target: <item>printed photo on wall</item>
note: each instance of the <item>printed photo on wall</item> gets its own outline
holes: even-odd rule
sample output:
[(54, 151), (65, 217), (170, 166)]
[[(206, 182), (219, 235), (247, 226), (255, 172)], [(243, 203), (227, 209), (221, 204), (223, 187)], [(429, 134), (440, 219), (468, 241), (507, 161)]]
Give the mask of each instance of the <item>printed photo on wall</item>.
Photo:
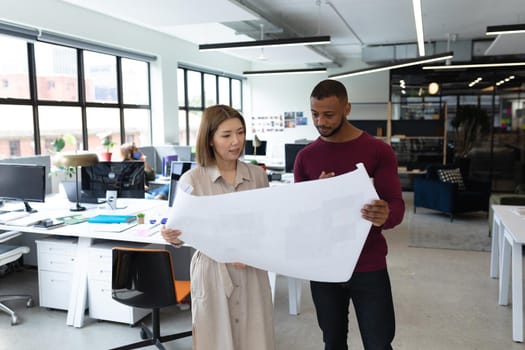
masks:
[(284, 131), (283, 115), (277, 115), (279, 116), (273, 115), (275, 116), (258, 116), (252, 117), (252, 132), (255, 134), (261, 134), (269, 132), (280, 132)]
[(308, 118), (304, 116), (304, 113), (302, 112), (295, 112), (295, 124), (298, 126), (302, 126), (307, 125), (307, 122)]
[(284, 116), (285, 128), (295, 128), (295, 112), (284, 112)]

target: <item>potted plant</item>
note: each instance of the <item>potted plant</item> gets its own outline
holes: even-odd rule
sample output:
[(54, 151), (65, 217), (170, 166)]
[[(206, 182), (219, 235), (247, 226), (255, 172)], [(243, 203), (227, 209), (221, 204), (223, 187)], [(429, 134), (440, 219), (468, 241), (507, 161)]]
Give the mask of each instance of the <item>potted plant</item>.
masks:
[(479, 142), (483, 136), (487, 135), (490, 129), (490, 118), (485, 110), (475, 105), (466, 105), (458, 107), (455, 117), (450, 121), (455, 130), (455, 162), (459, 167), (463, 175), (467, 175), (470, 164), (470, 160), (468, 156), (471, 151)]
[(143, 213), (139, 213), (135, 216), (137, 217), (138, 224), (144, 224), (145, 214)]
[[(76, 139), (74, 135), (70, 134), (59, 135), (55, 140), (52, 141), (51, 146), (50, 152), (53, 157), (58, 157), (63, 150), (69, 146), (72, 150), (76, 150)], [(76, 171), (75, 167), (67, 167), (55, 165), (49, 175), (56, 175), (60, 173), (65, 174), (66, 178), (72, 179)]]
[(114, 144), (116, 143), (111, 140), (111, 134), (106, 134), (102, 136), (102, 140), (101, 145), (105, 148), (105, 152), (100, 152), (100, 157), (102, 161), (111, 161), (112, 155), (112, 148), (116, 145)]
[(480, 139), (490, 131), (490, 120), (486, 111), (479, 107), (472, 105), (459, 106), (455, 117), (452, 119), (451, 124), (455, 129), (456, 151), (456, 157), (466, 157), (468, 154)]

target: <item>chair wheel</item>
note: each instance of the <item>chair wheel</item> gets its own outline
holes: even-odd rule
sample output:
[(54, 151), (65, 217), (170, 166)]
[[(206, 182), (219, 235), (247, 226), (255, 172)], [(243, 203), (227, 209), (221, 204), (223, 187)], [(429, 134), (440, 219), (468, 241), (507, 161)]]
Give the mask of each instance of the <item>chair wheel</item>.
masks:
[(148, 339), (148, 335), (144, 329), (141, 329), (140, 331), (140, 335), (141, 339), (146, 340), (144, 339)]
[(18, 316), (14, 314), (13, 316), (12, 314), (11, 321), (11, 325), (13, 326), (17, 324), (18, 324), (19, 318), (18, 320)]
[(34, 302), (32, 298), (28, 299), (28, 300), (26, 304), (26, 307), (30, 308), (34, 306)]

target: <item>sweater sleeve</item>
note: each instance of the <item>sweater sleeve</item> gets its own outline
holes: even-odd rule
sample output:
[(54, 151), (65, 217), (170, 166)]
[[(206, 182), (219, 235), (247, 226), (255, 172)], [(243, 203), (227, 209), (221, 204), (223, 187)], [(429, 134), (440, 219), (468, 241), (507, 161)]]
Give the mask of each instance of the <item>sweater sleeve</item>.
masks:
[(384, 200), (388, 203), (390, 212), (388, 217), (382, 228), (387, 229), (393, 228), (402, 222), (405, 210), (405, 205), (402, 197), (402, 193), (400, 181), (397, 169), (397, 159), (391, 147), (387, 145), (379, 150), (382, 154), (378, 154), (379, 161), (373, 175), (374, 179), (374, 185), (380, 198)]

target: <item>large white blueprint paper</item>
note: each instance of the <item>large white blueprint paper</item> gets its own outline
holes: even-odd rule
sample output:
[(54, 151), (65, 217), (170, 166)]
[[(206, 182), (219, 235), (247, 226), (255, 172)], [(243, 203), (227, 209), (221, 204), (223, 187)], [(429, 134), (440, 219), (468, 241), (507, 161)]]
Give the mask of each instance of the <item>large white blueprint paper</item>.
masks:
[(351, 276), (371, 226), (370, 222), (361, 218), (360, 210), (364, 204), (379, 198), (363, 165), (359, 163), (357, 170), (340, 176), (319, 180), (213, 196), (194, 196), (179, 190), (166, 226), (182, 230), (182, 240), (219, 262), (242, 262), (248, 265), (285, 275), (308, 280), (335, 282), (347, 281)]

